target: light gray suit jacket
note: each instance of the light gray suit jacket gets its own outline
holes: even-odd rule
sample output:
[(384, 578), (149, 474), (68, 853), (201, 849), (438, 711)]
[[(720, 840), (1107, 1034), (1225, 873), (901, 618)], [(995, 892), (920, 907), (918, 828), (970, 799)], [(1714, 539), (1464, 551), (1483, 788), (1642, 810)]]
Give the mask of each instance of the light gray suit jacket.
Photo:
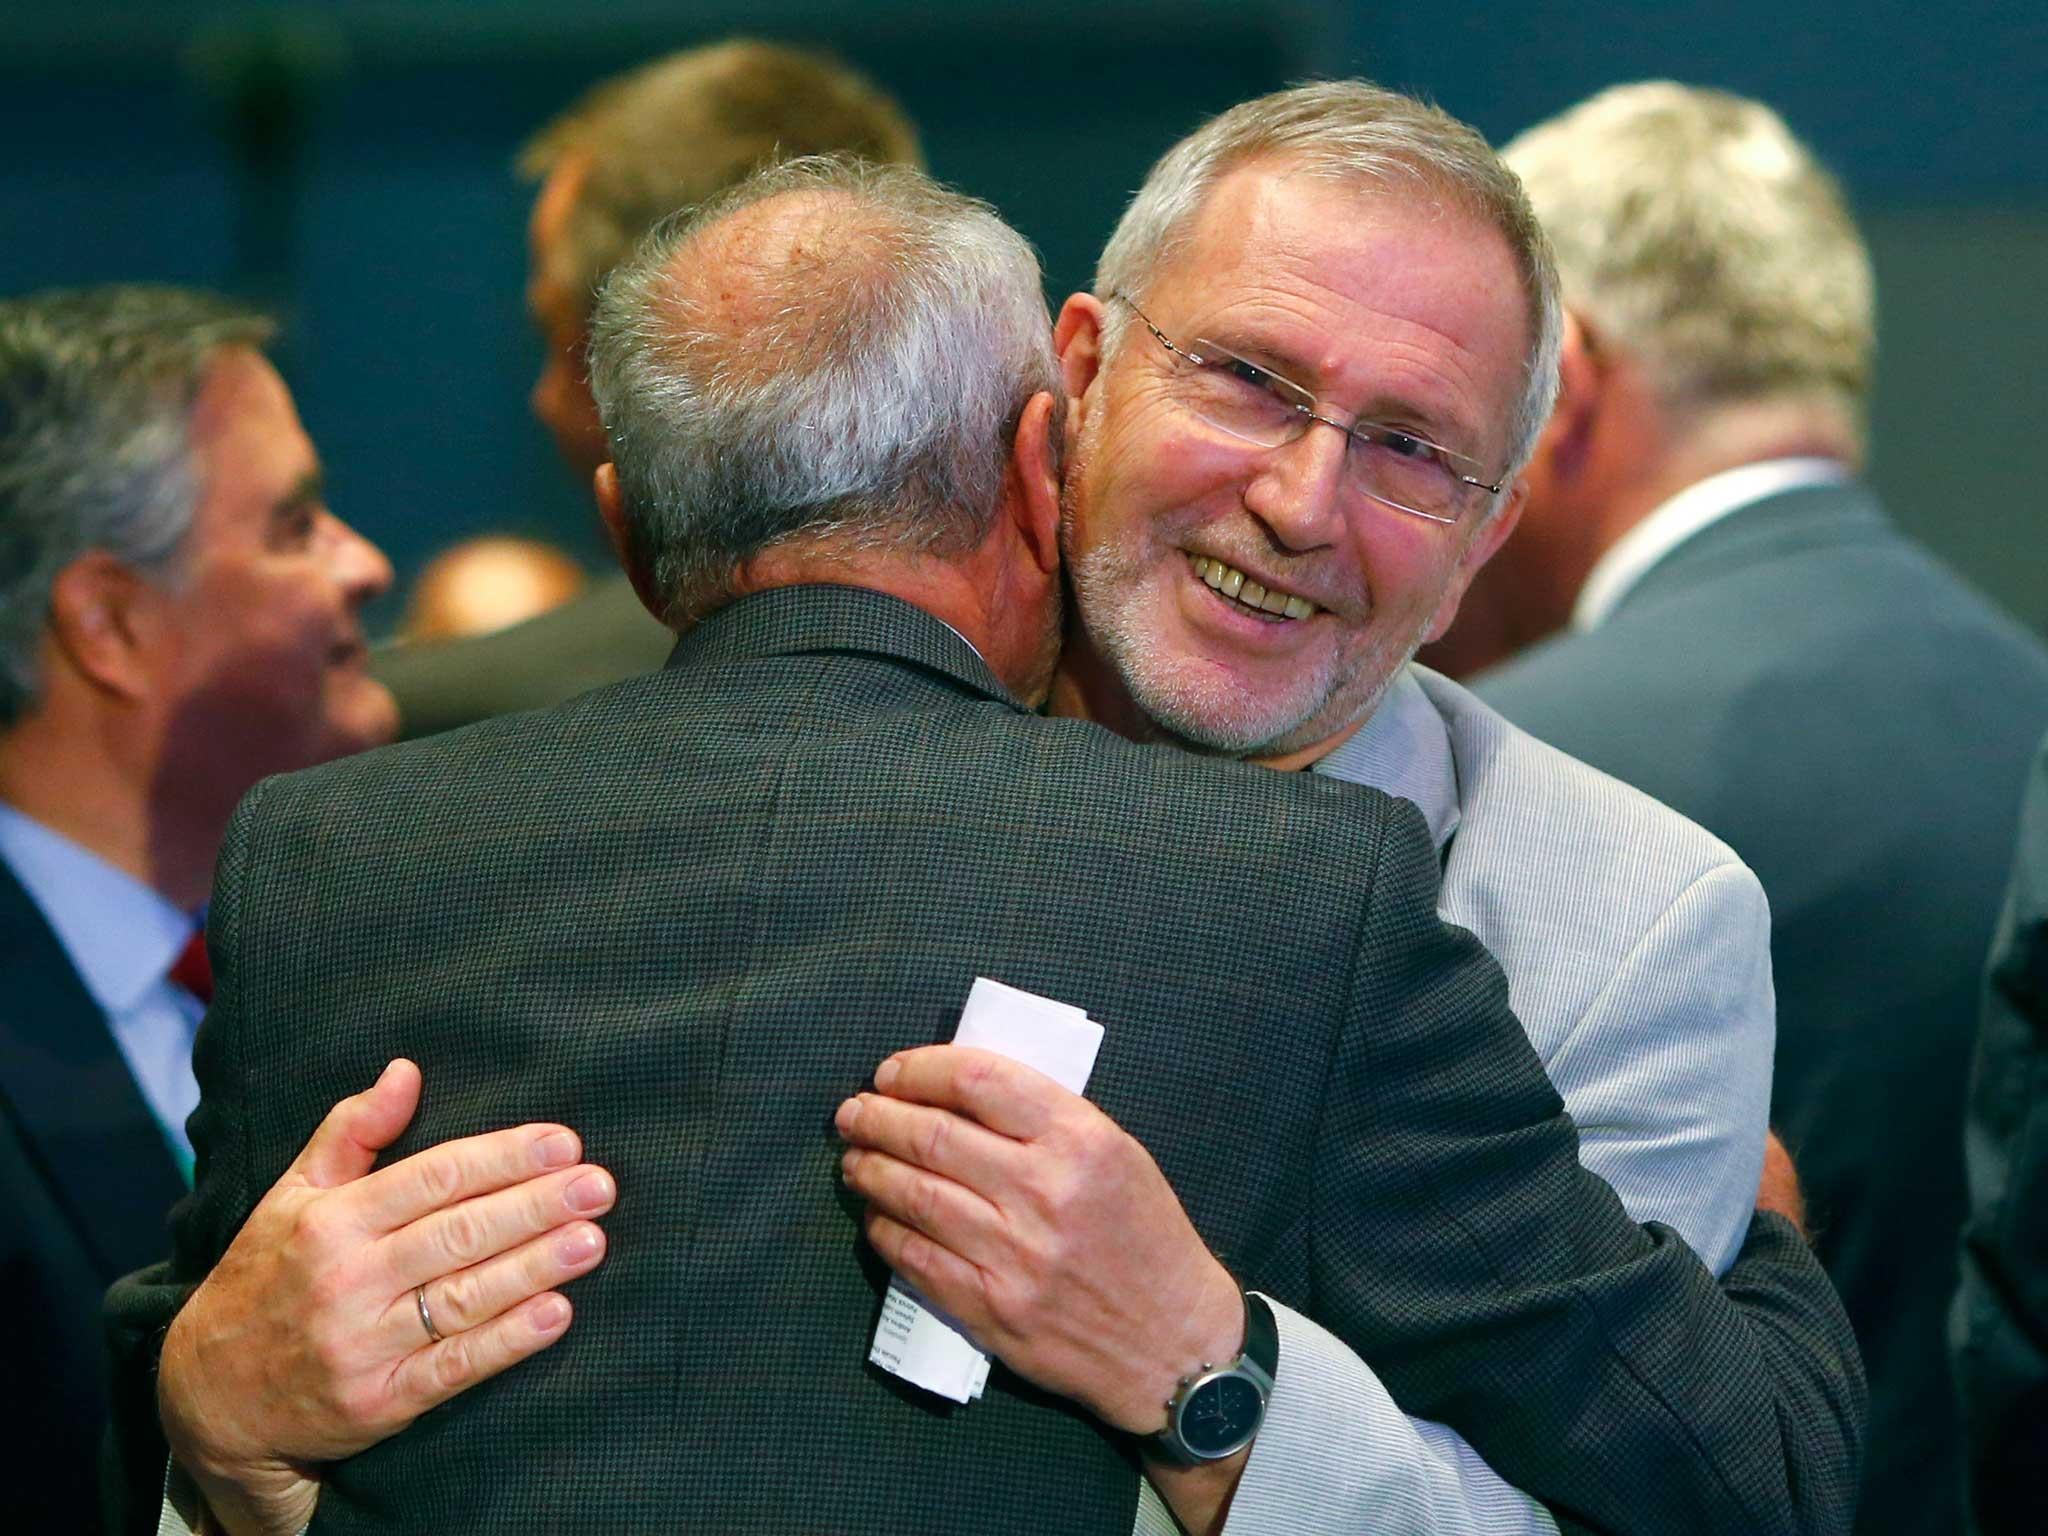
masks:
[[(1608, 1181), (1636, 1220), (1668, 1223), (1720, 1274), (1739, 1249), (1754, 1205), (1768, 1114), (1774, 1031), (1767, 902), (1755, 877), (1726, 845), (1655, 800), (1531, 738), (1446, 677), (1411, 666), (1366, 726), (1316, 768), (1416, 800), (1447, 853), (1439, 911), (1480, 938), (1504, 966), (1515, 1011), (1581, 1131), (1581, 1161)], [(1241, 1536), (1553, 1531), (1550, 1515), (1497, 1477), (1453, 1431), (1403, 1416), (1368, 1363), (1298, 1313), (1276, 1305), (1283, 1352), (1275, 1393), (1226, 1525)], [(1148, 1495), (1137, 1531), (1172, 1531), (1172, 1523)]]

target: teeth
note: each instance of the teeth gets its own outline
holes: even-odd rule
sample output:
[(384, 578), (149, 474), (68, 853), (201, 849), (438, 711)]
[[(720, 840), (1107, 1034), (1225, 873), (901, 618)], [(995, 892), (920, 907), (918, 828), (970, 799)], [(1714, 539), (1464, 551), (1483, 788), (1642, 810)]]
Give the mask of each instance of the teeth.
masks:
[(1316, 605), (1304, 598), (1274, 588), (1270, 589), (1221, 561), (1208, 556), (1191, 556), (1191, 568), (1196, 576), (1211, 588), (1245, 606), (1270, 615), (1295, 620), (1305, 619), (1320, 611)]

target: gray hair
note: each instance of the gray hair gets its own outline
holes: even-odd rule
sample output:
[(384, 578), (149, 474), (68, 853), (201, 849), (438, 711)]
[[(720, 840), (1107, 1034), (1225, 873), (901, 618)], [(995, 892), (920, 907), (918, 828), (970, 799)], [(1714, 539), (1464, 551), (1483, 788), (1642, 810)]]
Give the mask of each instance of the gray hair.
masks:
[(1503, 153), (1521, 175), (1552, 239), (1568, 298), (1590, 320), (1646, 359), (1662, 392), (1676, 405), (1802, 392), (1831, 400), (1860, 422), (1874, 351), (1874, 283), (1868, 256), (1839, 186), (1770, 108), (1731, 94), (1659, 81), (1613, 87), (1520, 135)]
[(11, 725), (34, 705), (40, 685), (38, 664), (53, 586), (61, 570), (88, 550), (101, 550), (150, 575), (169, 575), (192, 522), (199, 495), (190, 455), (189, 414), (212, 360), (224, 348), (265, 346), (276, 330), (270, 318), (211, 295), (167, 287), (125, 285), (40, 292), (0, 303), (0, 726)]
[[(1513, 255), (1526, 299), (1530, 330), (1524, 389), (1510, 428), (1510, 478), (1526, 464), (1555, 403), (1562, 322), (1550, 247), (1518, 181), (1475, 129), (1424, 102), (1362, 80), (1341, 80), (1304, 85), (1247, 101), (1215, 117), (1170, 149), (1155, 165), (1120, 220), (1098, 263), (1094, 287), (1099, 298), (1121, 291), (1142, 304), (1150, 282), (1190, 239), (1194, 221), (1214, 187), (1228, 171), (1265, 159), (1315, 178), (1444, 197), (1501, 232)], [(1118, 346), (1129, 318), (1113, 305), (1106, 328), (1105, 351)]]
[[(769, 169), (659, 228), (603, 290), (591, 336), (591, 385), (614, 457), (637, 559), (667, 600), (670, 622), (684, 625), (729, 596), (738, 566), (771, 546), (796, 538), (942, 555), (975, 547), (992, 527), (1015, 426), (1026, 403), (1042, 390), (1063, 401), (1037, 260), (1029, 245), (985, 204), (944, 189), (914, 170), (811, 157)], [(760, 233), (766, 217), (737, 232), (727, 221), (773, 199), (790, 199), (771, 236)]]

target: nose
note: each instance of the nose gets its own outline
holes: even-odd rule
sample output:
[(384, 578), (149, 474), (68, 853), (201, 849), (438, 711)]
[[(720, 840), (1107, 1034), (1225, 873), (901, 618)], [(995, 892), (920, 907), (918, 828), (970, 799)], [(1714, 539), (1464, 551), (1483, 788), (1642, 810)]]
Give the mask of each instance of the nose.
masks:
[(1243, 500), (1247, 510), (1268, 528), (1277, 546), (1297, 554), (1327, 547), (1336, 541), (1342, 518), (1342, 500), (1349, 435), (1340, 428), (1319, 420), (1311, 420), (1302, 435), (1290, 442), (1264, 452), (1259, 469), (1245, 489)]
[(360, 607), (388, 590), (394, 579), (393, 567), (383, 551), (330, 512), (325, 515), (330, 525), (326, 537), (330, 570), (353, 607)]

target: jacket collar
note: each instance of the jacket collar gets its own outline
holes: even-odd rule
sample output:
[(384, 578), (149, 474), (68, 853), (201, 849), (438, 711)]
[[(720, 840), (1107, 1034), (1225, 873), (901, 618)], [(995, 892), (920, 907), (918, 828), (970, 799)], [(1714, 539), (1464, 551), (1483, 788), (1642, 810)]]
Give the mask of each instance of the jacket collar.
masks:
[(1893, 537), (1889, 521), (1869, 490), (1854, 481), (1835, 485), (1809, 485), (1765, 497), (1739, 507), (1671, 549), (1613, 606), (1615, 615), (1668, 586), (1684, 588), (1706, 574), (1773, 561), (1802, 550), (1866, 543)]
[(1026, 712), (1005, 688), (972, 645), (941, 620), (892, 595), (852, 586), (818, 584), (776, 588), (742, 597), (709, 615), (681, 637), (668, 662), (669, 667), (713, 666), (749, 657), (836, 653), (874, 656), (914, 665), (964, 689)]
[(1706, 477), (1683, 488), (1648, 513), (1602, 554), (1584, 580), (1570, 621), (1577, 632), (1595, 629), (1642, 577), (1675, 549), (1735, 512), (1793, 490), (1838, 486), (1850, 479), (1850, 467), (1836, 458), (1786, 457), (1747, 463)]

